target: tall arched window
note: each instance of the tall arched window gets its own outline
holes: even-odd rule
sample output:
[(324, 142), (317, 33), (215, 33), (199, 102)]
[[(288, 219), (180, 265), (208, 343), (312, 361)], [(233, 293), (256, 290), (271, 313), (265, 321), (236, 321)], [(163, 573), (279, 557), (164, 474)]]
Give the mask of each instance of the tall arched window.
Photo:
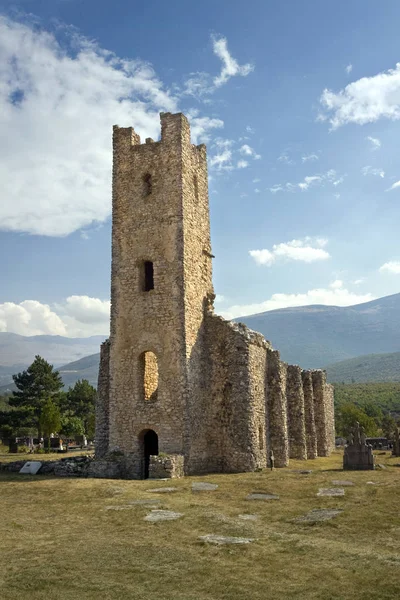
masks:
[(153, 401), (157, 400), (158, 394), (158, 382), (159, 378), (158, 369), (158, 363), (156, 355), (150, 351), (146, 351), (141, 356), (141, 362), (143, 382), (143, 395), (145, 401)]

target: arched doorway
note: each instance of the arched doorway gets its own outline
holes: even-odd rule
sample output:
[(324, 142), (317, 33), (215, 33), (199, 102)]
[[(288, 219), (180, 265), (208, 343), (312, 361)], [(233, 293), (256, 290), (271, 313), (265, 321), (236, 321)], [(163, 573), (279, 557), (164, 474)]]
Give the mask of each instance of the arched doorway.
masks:
[(143, 474), (143, 478), (146, 479), (149, 477), (149, 470), (150, 456), (154, 455), (158, 455), (158, 436), (155, 431), (151, 430), (147, 430), (144, 432), (142, 432), (141, 436), (143, 440), (143, 447), (144, 459), (143, 463), (144, 465)]

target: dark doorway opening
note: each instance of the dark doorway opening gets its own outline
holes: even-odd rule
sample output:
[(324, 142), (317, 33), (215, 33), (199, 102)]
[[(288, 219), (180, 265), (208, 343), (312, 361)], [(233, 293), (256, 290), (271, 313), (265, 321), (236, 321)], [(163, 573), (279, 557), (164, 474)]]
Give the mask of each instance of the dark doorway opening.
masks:
[(149, 472), (150, 456), (154, 455), (158, 455), (158, 437), (156, 433), (152, 430), (148, 430), (143, 436), (144, 454), (144, 471), (143, 476), (146, 480), (149, 476)]

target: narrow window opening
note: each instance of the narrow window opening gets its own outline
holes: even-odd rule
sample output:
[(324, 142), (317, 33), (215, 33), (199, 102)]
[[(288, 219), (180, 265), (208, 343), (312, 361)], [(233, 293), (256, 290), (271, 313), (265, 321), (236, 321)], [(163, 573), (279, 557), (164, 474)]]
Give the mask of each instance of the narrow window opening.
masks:
[(198, 201), (198, 179), (197, 175), (194, 175), (193, 180), (194, 192), (195, 200)]
[(153, 262), (149, 261), (144, 261), (143, 266), (143, 291), (147, 292), (154, 289), (154, 273)]
[(158, 392), (158, 381), (159, 377), (158, 372), (158, 363), (156, 355), (152, 352), (148, 351), (142, 355), (143, 379), (143, 387), (144, 397), (145, 401), (153, 401), (157, 400)]
[(152, 191), (152, 178), (151, 174), (148, 173), (143, 176), (143, 193), (145, 197), (151, 195)]

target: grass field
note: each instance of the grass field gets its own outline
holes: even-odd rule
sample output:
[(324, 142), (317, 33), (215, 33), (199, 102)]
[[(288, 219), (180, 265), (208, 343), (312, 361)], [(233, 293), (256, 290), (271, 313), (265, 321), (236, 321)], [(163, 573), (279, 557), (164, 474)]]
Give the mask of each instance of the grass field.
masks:
[[(292, 461), (290, 469), (236, 475), (217, 475), (168, 481), (131, 481), (76, 479), (0, 474), (0, 599), (7, 600), (19, 598), (63, 600), (73, 598), (85, 599), (231, 600), (302, 599), (346, 600), (365, 599), (383, 600), (400, 598), (400, 467), (395, 466), (400, 460), (387, 454), (377, 456), (377, 462), (387, 465), (387, 469), (367, 472), (340, 472), (342, 456), (336, 452), (332, 457), (308, 462)], [(167, 508), (185, 514), (180, 520), (150, 523), (143, 520), (150, 508), (140, 505), (128, 505), (133, 499), (161, 499), (160, 508)], [(343, 508), (343, 513), (331, 521), (314, 524), (296, 523), (292, 520), (313, 508)], [(254, 543), (241, 546), (214, 546), (200, 542), (199, 537), (208, 534), (253, 537)], [(334, 479), (352, 480), (356, 485), (345, 488), (345, 497), (316, 497), (319, 487), (331, 487)], [(279, 494), (280, 501), (245, 501), (247, 493), (263, 491)], [(192, 493), (191, 484), (195, 481), (207, 481), (219, 484), (217, 491)], [(179, 489), (169, 494), (149, 494), (148, 489), (172, 485)], [(258, 514), (258, 521), (240, 521), (238, 514)], [(301, 475), (291, 469), (313, 469), (310, 475)], [(129, 507), (113, 511), (110, 506)]]

